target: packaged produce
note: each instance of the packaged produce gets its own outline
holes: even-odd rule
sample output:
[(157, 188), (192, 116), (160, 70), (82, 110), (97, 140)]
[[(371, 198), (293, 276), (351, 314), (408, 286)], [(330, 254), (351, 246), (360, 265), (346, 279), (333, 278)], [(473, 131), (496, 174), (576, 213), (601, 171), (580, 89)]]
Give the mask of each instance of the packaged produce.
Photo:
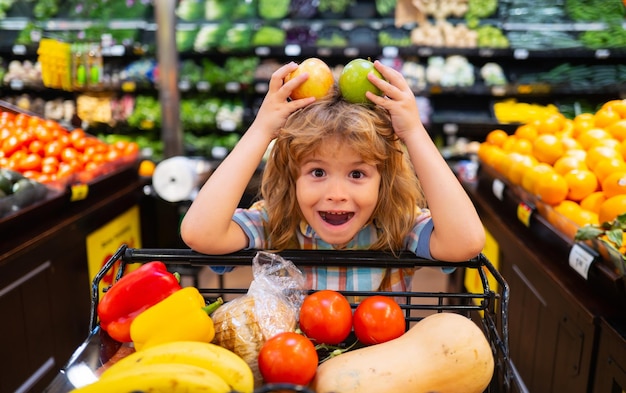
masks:
[(166, 266), (161, 262), (155, 261), (147, 263), (125, 275), (106, 292), (98, 305), (97, 312), (100, 319), (100, 326), (114, 339), (121, 342), (131, 342), (130, 326), (133, 321), (139, 314), (156, 304), (181, 288), (177, 276), (167, 271)]

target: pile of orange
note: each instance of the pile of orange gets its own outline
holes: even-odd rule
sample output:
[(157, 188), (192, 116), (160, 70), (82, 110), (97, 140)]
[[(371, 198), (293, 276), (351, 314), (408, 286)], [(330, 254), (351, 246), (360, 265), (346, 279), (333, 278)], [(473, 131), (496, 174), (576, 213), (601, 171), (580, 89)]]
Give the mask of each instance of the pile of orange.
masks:
[(513, 184), (518, 185), (544, 203), (552, 206), (553, 210), (580, 226), (613, 221), (617, 216), (626, 212), (626, 100), (611, 100), (602, 105), (596, 113), (579, 114), (572, 120), (560, 114), (552, 114), (532, 120), (518, 127), (511, 135), (500, 129), (491, 131), (480, 146), (478, 156), (483, 163), (492, 167)]
[(2, 111), (0, 115), (0, 167), (15, 170), (32, 179), (42, 183), (64, 183), (77, 180), (83, 182), (88, 181), (110, 169), (113, 164), (131, 159), (136, 159), (139, 152), (139, 147), (137, 143), (128, 141), (120, 141), (113, 144), (108, 144), (79, 128), (69, 131), (56, 122), (25, 114)]

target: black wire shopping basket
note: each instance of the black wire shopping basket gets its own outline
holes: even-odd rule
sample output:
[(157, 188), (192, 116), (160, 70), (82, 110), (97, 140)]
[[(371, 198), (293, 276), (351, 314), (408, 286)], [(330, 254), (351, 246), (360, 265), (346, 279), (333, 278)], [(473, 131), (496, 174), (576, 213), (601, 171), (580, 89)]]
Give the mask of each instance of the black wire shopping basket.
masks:
[[(344, 295), (357, 298), (377, 294), (407, 299), (400, 305), (404, 312), (407, 326), (419, 321), (428, 313), (443, 312), (455, 312), (473, 319), (482, 329), (491, 346), (495, 362), (495, 372), (486, 393), (524, 393), (528, 392), (510, 357), (508, 341), (508, 321), (509, 287), (505, 280), (488, 259), (482, 254), (474, 259), (463, 262), (446, 262), (423, 259), (407, 253), (396, 255), (380, 251), (287, 250), (276, 253), (298, 266), (335, 267), (453, 268), (464, 269), (465, 274), (475, 270), (480, 282), (479, 290), (463, 290), (440, 292), (421, 292), (417, 291), (393, 292), (341, 291)], [(247, 250), (225, 255), (206, 255), (187, 249), (136, 249), (122, 245), (96, 275), (92, 283), (92, 298), (90, 322), (90, 336), (75, 353), (47, 391), (51, 393), (68, 392), (58, 386), (68, 385), (67, 371), (78, 363), (102, 365), (108, 359), (102, 359), (100, 348), (98, 355), (92, 354), (89, 362), (85, 362), (87, 348), (94, 347), (93, 338), (98, 332), (97, 307), (100, 295), (100, 281), (110, 272), (114, 265), (119, 264), (116, 281), (122, 276), (128, 264), (161, 261), (174, 271), (187, 268), (196, 270), (213, 266), (250, 266), (257, 250)], [(235, 296), (246, 293), (248, 288), (234, 288), (222, 285), (206, 288), (197, 283), (198, 289), (209, 302), (226, 295)], [(279, 391), (312, 392), (305, 387), (282, 385), (264, 385), (254, 393)]]

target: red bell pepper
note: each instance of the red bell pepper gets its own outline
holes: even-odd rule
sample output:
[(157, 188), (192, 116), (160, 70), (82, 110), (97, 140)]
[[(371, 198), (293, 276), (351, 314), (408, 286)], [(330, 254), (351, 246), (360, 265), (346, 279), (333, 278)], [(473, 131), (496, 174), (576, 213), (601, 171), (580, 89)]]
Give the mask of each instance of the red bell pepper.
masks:
[(110, 287), (104, 295), (98, 305), (97, 310), (101, 328), (107, 332), (112, 338), (120, 342), (131, 342), (130, 326), (135, 317), (148, 308), (156, 304), (181, 288), (178, 276), (167, 271), (165, 264), (159, 261), (155, 261), (147, 263), (125, 275)]

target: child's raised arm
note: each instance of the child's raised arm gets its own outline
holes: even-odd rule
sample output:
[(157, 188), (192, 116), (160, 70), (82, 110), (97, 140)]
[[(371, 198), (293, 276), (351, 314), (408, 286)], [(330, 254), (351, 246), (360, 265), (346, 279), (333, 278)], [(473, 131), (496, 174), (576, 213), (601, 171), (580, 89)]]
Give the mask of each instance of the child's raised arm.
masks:
[(298, 67), (293, 61), (283, 66), (273, 73), (269, 85), (268, 92), (252, 124), (232, 151), (219, 166), (203, 186), (187, 212), (181, 224), (181, 237), (189, 247), (199, 252), (210, 254), (222, 254), (240, 250), (248, 246), (248, 239), (244, 232), (231, 218), (247, 186), (259, 165), (266, 150), (290, 114), (314, 101), (314, 97), (291, 101), (287, 100), (293, 90), (307, 79), (308, 75), (304, 73), (284, 84), (284, 78)]
[(423, 189), (432, 217), (434, 227), (430, 243), (431, 256), (438, 260), (457, 261), (469, 259), (479, 254), (484, 247), (485, 235), (482, 223), (471, 200), (439, 151), (421, 122), (414, 95), (401, 73), (376, 61), (375, 66), (387, 81), (384, 81), (371, 74), (367, 78), (384, 92), (383, 97), (368, 92), (367, 97), (374, 103), (388, 110), (390, 114), (395, 133), (404, 141), (414, 167)]

